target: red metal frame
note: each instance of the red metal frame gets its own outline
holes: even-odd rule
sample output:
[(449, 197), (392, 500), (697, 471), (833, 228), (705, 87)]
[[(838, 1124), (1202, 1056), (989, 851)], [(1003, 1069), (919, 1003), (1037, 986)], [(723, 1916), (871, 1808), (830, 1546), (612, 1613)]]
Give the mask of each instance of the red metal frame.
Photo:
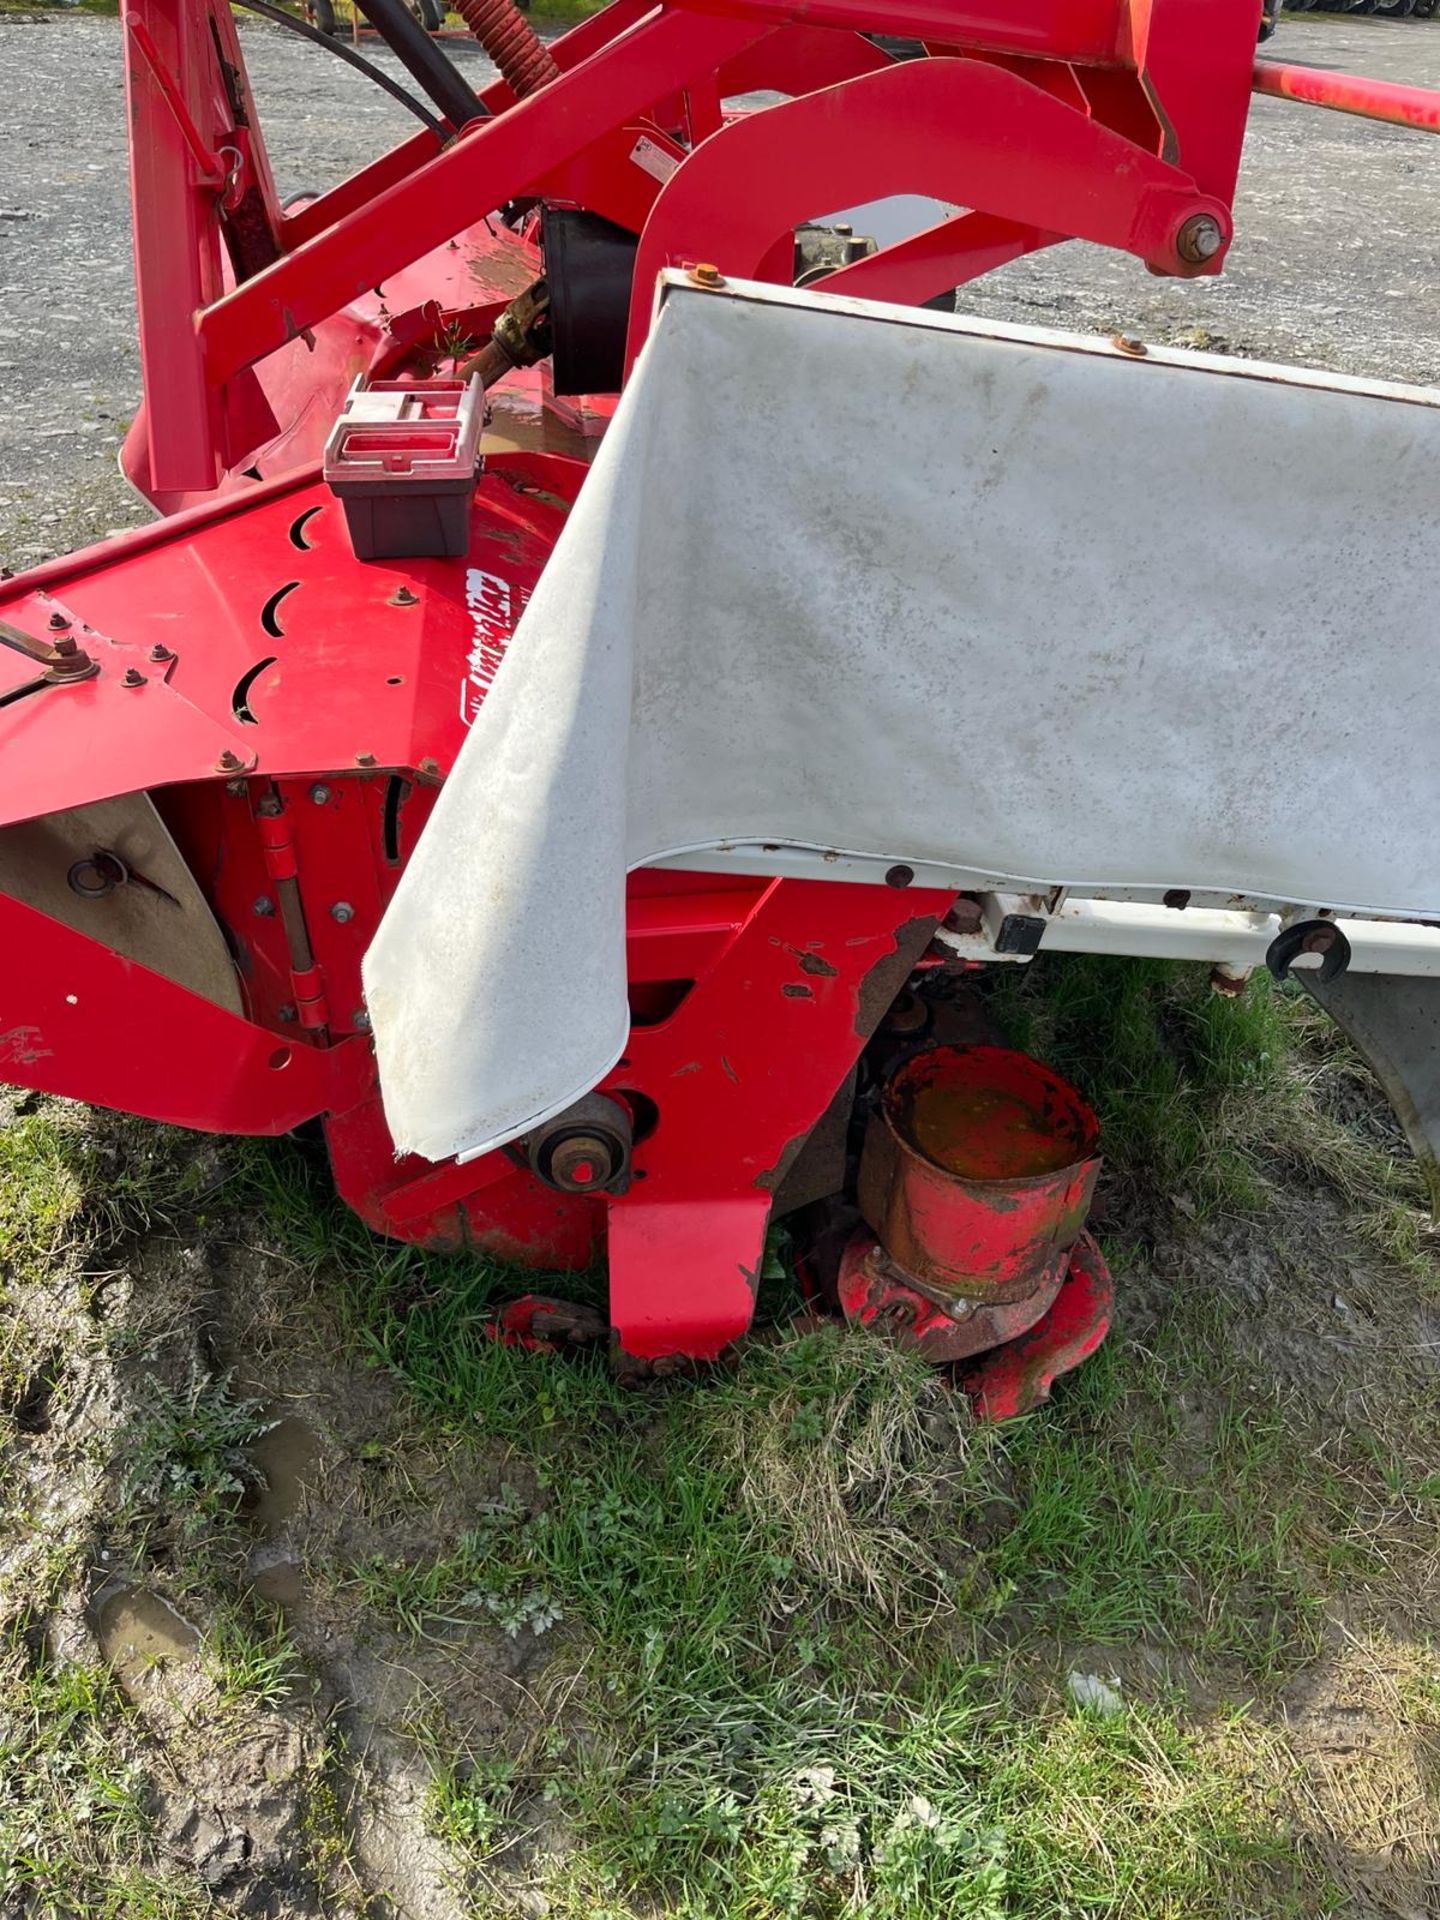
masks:
[[(272, 1134), (321, 1115), (340, 1192), (376, 1230), (436, 1245), (478, 1244), (536, 1266), (582, 1266), (608, 1243), (613, 1324), (632, 1355), (713, 1354), (748, 1323), (772, 1193), (923, 948), (947, 895), (828, 882), (641, 872), (630, 887), (631, 1046), (605, 1085), (635, 1116), (633, 1179), (611, 1196), (553, 1192), (508, 1150), (463, 1166), (397, 1159), (383, 1117), (360, 991), (360, 958), (578, 489), (609, 401), (554, 403), (540, 371), (514, 374), (497, 399), (524, 450), (490, 454), (464, 559), (357, 564), (314, 462), (353, 375), (427, 372), (447, 329), (481, 336), (541, 269), (533, 227), (486, 219), (508, 201), (581, 204), (640, 236), (629, 345), (644, 341), (657, 267), (694, 261), (788, 282), (793, 223), (904, 189), (964, 210), (832, 276), (833, 291), (913, 302), (1035, 248), (1081, 236), (1130, 251), (1164, 273), (1219, 269), (1248, 105), (1259, 0), (897, 0), (619, 0), (552, 43), (558, 77), (519, 102), (499, 79), (480, 94), (490, 114), (443, 143), (423, 130), (313, 201), (280, 209), (228, 0), (123, 0), (143, 407), (125, 447), (125, 468), (169, 519), (0, 585), (0, 617), (41, 645), (56, 632), (84, 648), (97, 671), (27, 686), (35, 665), (0, 651), (0, 826), (118, 796), (149, 793), (231, 947), (244, 1012), (218, 1006), (21, 901), (0, 895), (0, 1071), (15, 1082), (202, 1128)], [(1431, 126), (1435, 110), (1400, 90), (1261, 65), (1254, 86)], [(1103, 1319), (1092, 1286), (1064, 1336), (1083, 1346)], [(913, 35), (928, 57), (896, 63), (864, 34)], [(767, 87), (792, 98), (765, 112), (738, 113), (734, 97)], [(634, 157), (641, 139), (673, 169), (663, 181)], [(1184, 240), (1197, 218), (1211, 231), (1206, 250)]]
[[(552, 48), (561, 77), (519, 103), (499, 80), (481, 94), (493, 117), (472, 124), (441, 152), (425, 132), (307, 208), (279, 210), (248, 97), (240, 129), (206, 62), (212, 17), (228, 62), (244, 75), (230, 11), (215, 0), (126, 0), (128, 82), (136, 158), (134, 215), (150, 485), (168, 495), (203, 492), (246, 463), (245, 434), (273, 410), (272, 379), (246, 374), (383, 285), (393, 314), (392, 281), (480, 217), (517, 196), (569, 197), (646, 234), (645, 270), (637, 279), (634, 337), (647, 325), (649, 268), (658, 259), (711, 256), (718, 219), (769, 222), (768, 245), (789, 217), (778, 195), (803, 160), (807, 195), (827, 199), (842, 170), (863, 197), (885, 193), (884, 176), (1029, 228), (1133, 247), (1169, 271), (1194, 271), (1170, 245), (1182, 202), (1226, 216), (1244, 128), (1256, 6), (1216, 10), (1193, 0), (1015, 0), (1009, 5), (910, 4), (878, 11), (868, 0), (732, 0), (649, 8), (624, 0), (566, 33)], [(233, 284), (213, 215), (226, 148), (244, 155), (231, 195), (253, 186), (275, 257)], [(805, 95), (784, 112), (721, 125), (719, 101), (762, 86)], [(664, 189), (630, 157), (641, 130), (693, 153)], [(945, 57), (894, 64), (858, 35), (863, 30), (917, 35)], [(888, 263), (866, 262), (866, 292), (907, 299), (914, 269), (913, 247), (888, 286)], [(1109, 193), (1114, 211), (1093, 226), (1088, 194)], [(1144, 217), (1170, 191), (1169, 221)], [(952, 116), (980, 114), (963, 140)], [(799, 219), (827, 211), (799, 198)], [(1143, 170), (1127, 193), (1124, 177), (1132, 164)], [(430, 283), (425, 297), (451, 307)], [(962, 259), (970, 235), (954, 235)]]

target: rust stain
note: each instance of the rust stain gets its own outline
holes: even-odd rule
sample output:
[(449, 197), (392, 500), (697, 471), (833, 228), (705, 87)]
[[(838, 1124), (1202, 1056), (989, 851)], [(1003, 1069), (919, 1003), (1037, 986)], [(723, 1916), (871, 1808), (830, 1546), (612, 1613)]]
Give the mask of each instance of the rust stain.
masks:
[(693, 1060), (675, 1069), (672, 1074), (672, 1078), (678, 1078), (701, 1070), (701, 1061)]
[(814, 994), (812, 989), (799, 983), (783, 983), (781, 989), (783, 996), (794, 999), (803, 998), (813, 1000)]
[(517, 249), (511, 255), (497, 249), (494, 253), (473, 253), (466, 264), (480, 288), (509, 298), (526, 291), (535, 279), (534, 265)]
[(726, 1057), (722, 1053), (719, 1057), (720, 1065), (727, 1077), (734, 1083), (738, 1085), (740, 1081), (740, 1077)]
[(904, 920), (895, 930), (895, 946), (891, 952), (882, 956), (867, 972), (860, 986), (854, 1030), (864, 1039), (869, 1039), (905, 983), (916, 961), (925, 950), (939, 923), (937, 916), (927, 915)]

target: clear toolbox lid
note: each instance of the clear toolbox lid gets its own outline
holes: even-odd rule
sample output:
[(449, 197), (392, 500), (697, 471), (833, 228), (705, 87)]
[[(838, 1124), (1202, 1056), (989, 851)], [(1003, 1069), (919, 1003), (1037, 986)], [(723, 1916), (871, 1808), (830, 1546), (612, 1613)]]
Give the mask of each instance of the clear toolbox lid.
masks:
[(390, 479), (422, 484), (474, 477), (478, 467), (478, 446), (485, 408), (480, 378), (409, 381), (370, 381), (363, 375), (356, 378), (327, 441), (324, 453), (324, 478), (329, 485), (356, 480)]

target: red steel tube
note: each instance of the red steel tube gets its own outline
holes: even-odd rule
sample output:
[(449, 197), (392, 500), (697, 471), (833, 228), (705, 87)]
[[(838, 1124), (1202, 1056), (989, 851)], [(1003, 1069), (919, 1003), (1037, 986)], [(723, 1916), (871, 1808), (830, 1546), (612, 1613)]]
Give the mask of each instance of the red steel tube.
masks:
[(1255, 62), (1252, 85), (1256, 93), (1297, 101), (1392, 124), (1434, 133), (1440, 132), (1440, 91), (1388, 82), (1294, 64), (1263, 60)]

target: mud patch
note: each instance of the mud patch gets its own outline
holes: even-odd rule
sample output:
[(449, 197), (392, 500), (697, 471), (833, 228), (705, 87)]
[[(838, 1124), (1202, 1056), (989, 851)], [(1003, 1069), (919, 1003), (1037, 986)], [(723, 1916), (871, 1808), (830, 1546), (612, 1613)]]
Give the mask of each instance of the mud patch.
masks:
[(201, 1642), (198, 1631), (159, 1595), (140, 1588), (125, 1587), (110, 1593), (96, 1609), (95, 1632), (101, 1654), (127, 1687), (162, 1664), (193, 1662)]
[(282, 1532), (299, 1507), (303, 1490), (315, 1472), (322, 1451), (320, 1437), (302, 1420), (285, 1412), (279, 1405), (266, 1409), (266, 1418), (273, 1422), (248, 1451), (254, 1466), (261, 1478), (250, 1504), (251, 1522), (263, 1538), (271, 1539)]

